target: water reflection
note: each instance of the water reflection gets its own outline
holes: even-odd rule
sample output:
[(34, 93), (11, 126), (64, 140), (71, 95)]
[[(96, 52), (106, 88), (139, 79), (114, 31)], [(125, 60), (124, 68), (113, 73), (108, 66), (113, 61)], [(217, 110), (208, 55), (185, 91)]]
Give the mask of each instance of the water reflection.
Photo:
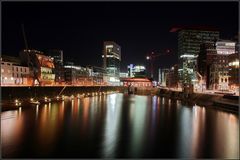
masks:
[(15, 151), (18, 150), (19, 145), (22, 141), (21, 136), (22, 138), (23, 130), (23, 118), (24, 118), (21, 114), (21, 108), (17, 109), (19, 110), (9, 111), (8, 111), (1, 113), (1, 136), (2, 152), (3, 152), (8, 155), (14, 154)]
[(130, 105), (130, 109), (132, 114), (130, 116), (130, 128), (132, 129), (130, 137), (130, 148), (131, 157), (139, 157), (141, 153), (143, 145), (142, 146), (144, 139), (145, 130), (146, 124), (145, 126), (146, 119), (147, 101), (147, 97), (145, 96), (135, 96), (134, 99), (134, 104)]
[[(116, 149), (119, 131), (120, 127), (119, 128), (121, 109), (121, 102), (122, 96), (114, 94), (107, 97), (107, 111), (106, 115), (104, 131), (103, 146), (103, 157), (107, 157), (107, 158), (111, 157), (115, 157), (115, 153)], [(116, 103), (117, 99), (117, 98), (121, 100)]]
[(144, 96), (115, 94), (100, 96), (54, 102), (29, 108), (23, 107), (13, 111), (1, 112), (1, 137), (3, 157), (36, 158), (44, 158), (42, 157), (55, 158), (61, 157), (70, 158), (97, 158), (101, 157), (106, 158), (166, 158), (170, 157), (177, 158), (228, 158), (233, 159), (239, 158), (239, 116), (233, 114), (199, 106), (185, 106), (179, 101), (169, 99), (155, 96)]
[(180, 121), (178, 122), (181, 123), (177, 126), (179, 126), (179, 136), (178, 140), (179, 142), (177, 146), (178, 154), (177, 156), (180, 157), (187, 158), (185, 157), (190, 157), (191, 151), (191, 145), (189, 143), (190, 137), (191, 139), (192, 129), (192, 123), (191, 118), (192, 120), (191, 108), (185, 107), (181, 107), (179, 113), (180, 111), (180, 118), (179, 116)]
[(202, 153), (204, 138), (205, 140), (205, 109), (204, 107), (194, 106), (193, 106), (192, 110), (193, 110), (192, 127), (191, 149), (191, 157), (200, 157), (203, 155), (198, 155)]

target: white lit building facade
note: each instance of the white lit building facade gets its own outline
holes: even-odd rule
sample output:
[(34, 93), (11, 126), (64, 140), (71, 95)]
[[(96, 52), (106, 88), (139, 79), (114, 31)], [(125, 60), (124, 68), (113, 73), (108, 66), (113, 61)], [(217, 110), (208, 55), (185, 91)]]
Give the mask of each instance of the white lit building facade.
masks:
[(229, 90), (229, 56), (235, 53), (235, 42), (230, 41), (226, 40), (216, 41), (216, 50), (217, 54), (216, 55), (215, 62), (213, 62), (210, 68), (210, 88), (214, 90)]
[(1, 58), (1, 86), (21, 85), (28, 85), (28, 81), (30, 77), (30, 74), (29, 67), (22, 66), (18, 63), (7, 61), (6, 61)]

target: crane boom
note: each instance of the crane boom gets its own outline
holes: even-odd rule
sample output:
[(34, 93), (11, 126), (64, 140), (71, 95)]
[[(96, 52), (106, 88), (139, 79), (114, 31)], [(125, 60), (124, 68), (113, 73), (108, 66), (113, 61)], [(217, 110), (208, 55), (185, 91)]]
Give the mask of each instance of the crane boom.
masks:
[(153, 62), (155, 59), (156, 58), (163, 55), (167, 55), (167, 54), (171, 53), (169, 49), (168, 48), (165, 52), (157, 53), (152, 52), (148, 54), (147, 53), (146, 59), (150, 61), (151, 65), (151, 77), (152, 79), (154, 75), (153, 71), (154, 73), (154, 64), (153, 63), (155, 62)]
[(28, 49), (28, 46), (25, 32), (24, 28), (24, 24), (20, 25), (22, 26), (22, 31), (25, 45), (25, 48)]

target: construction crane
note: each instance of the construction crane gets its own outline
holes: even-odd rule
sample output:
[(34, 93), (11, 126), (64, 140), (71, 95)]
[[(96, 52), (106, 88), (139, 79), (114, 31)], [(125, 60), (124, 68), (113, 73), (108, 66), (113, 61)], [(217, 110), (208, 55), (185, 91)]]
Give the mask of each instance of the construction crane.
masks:
[(147, 54), (146, 57), (146, 61), (147, 59), (150, 63), (151, 78), (153, 78), (154, 72), (154, 60), (160, 56), (167, 55), (171, 53), (172, 52), (168, 49), (164, 52), (158, 53), (152, 52)]
[(35, 79), (36, 80), (37, 80), (40, 86), (40, 80), (39, 80), (36, 66), (35, 66), (33, 61), (32, 60), (31, 56), (32, 56), (30, 52), (29, 51), (29, 47), (28, 45), (26, 36), (24, 28), (24, 24), (21, 25), (22, 29), (23, 39), (24, 37), (25, 48), (27, 52), (26, 55), (27, 53), (27, 64), (30, 70), (31, 69), (33, 72), (33, 81), (32, 86), (34, 86)]

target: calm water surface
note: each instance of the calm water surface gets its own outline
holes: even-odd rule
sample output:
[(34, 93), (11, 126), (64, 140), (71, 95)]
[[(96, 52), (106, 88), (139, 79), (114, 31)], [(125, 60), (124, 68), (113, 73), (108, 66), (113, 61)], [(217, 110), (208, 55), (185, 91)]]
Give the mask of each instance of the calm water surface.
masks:
[(1, 114), (1, 132), (2, 156), (10, 158), (16, 157), (23, 158), (41, 158), (45, 157), (52, 158), (97, 158), (101, 157), (132, 158), (232, 158), (239, 158), (239, 119), (238, 115), (198, 106), (186, 106), (179, 101), (153, 96), (123, 95), (125, 94), (113, 94), (105, 96), (86, 98), (82, 99), (68, 100), (64, 102), (59, 102), (21, 109), (3, 112)]

